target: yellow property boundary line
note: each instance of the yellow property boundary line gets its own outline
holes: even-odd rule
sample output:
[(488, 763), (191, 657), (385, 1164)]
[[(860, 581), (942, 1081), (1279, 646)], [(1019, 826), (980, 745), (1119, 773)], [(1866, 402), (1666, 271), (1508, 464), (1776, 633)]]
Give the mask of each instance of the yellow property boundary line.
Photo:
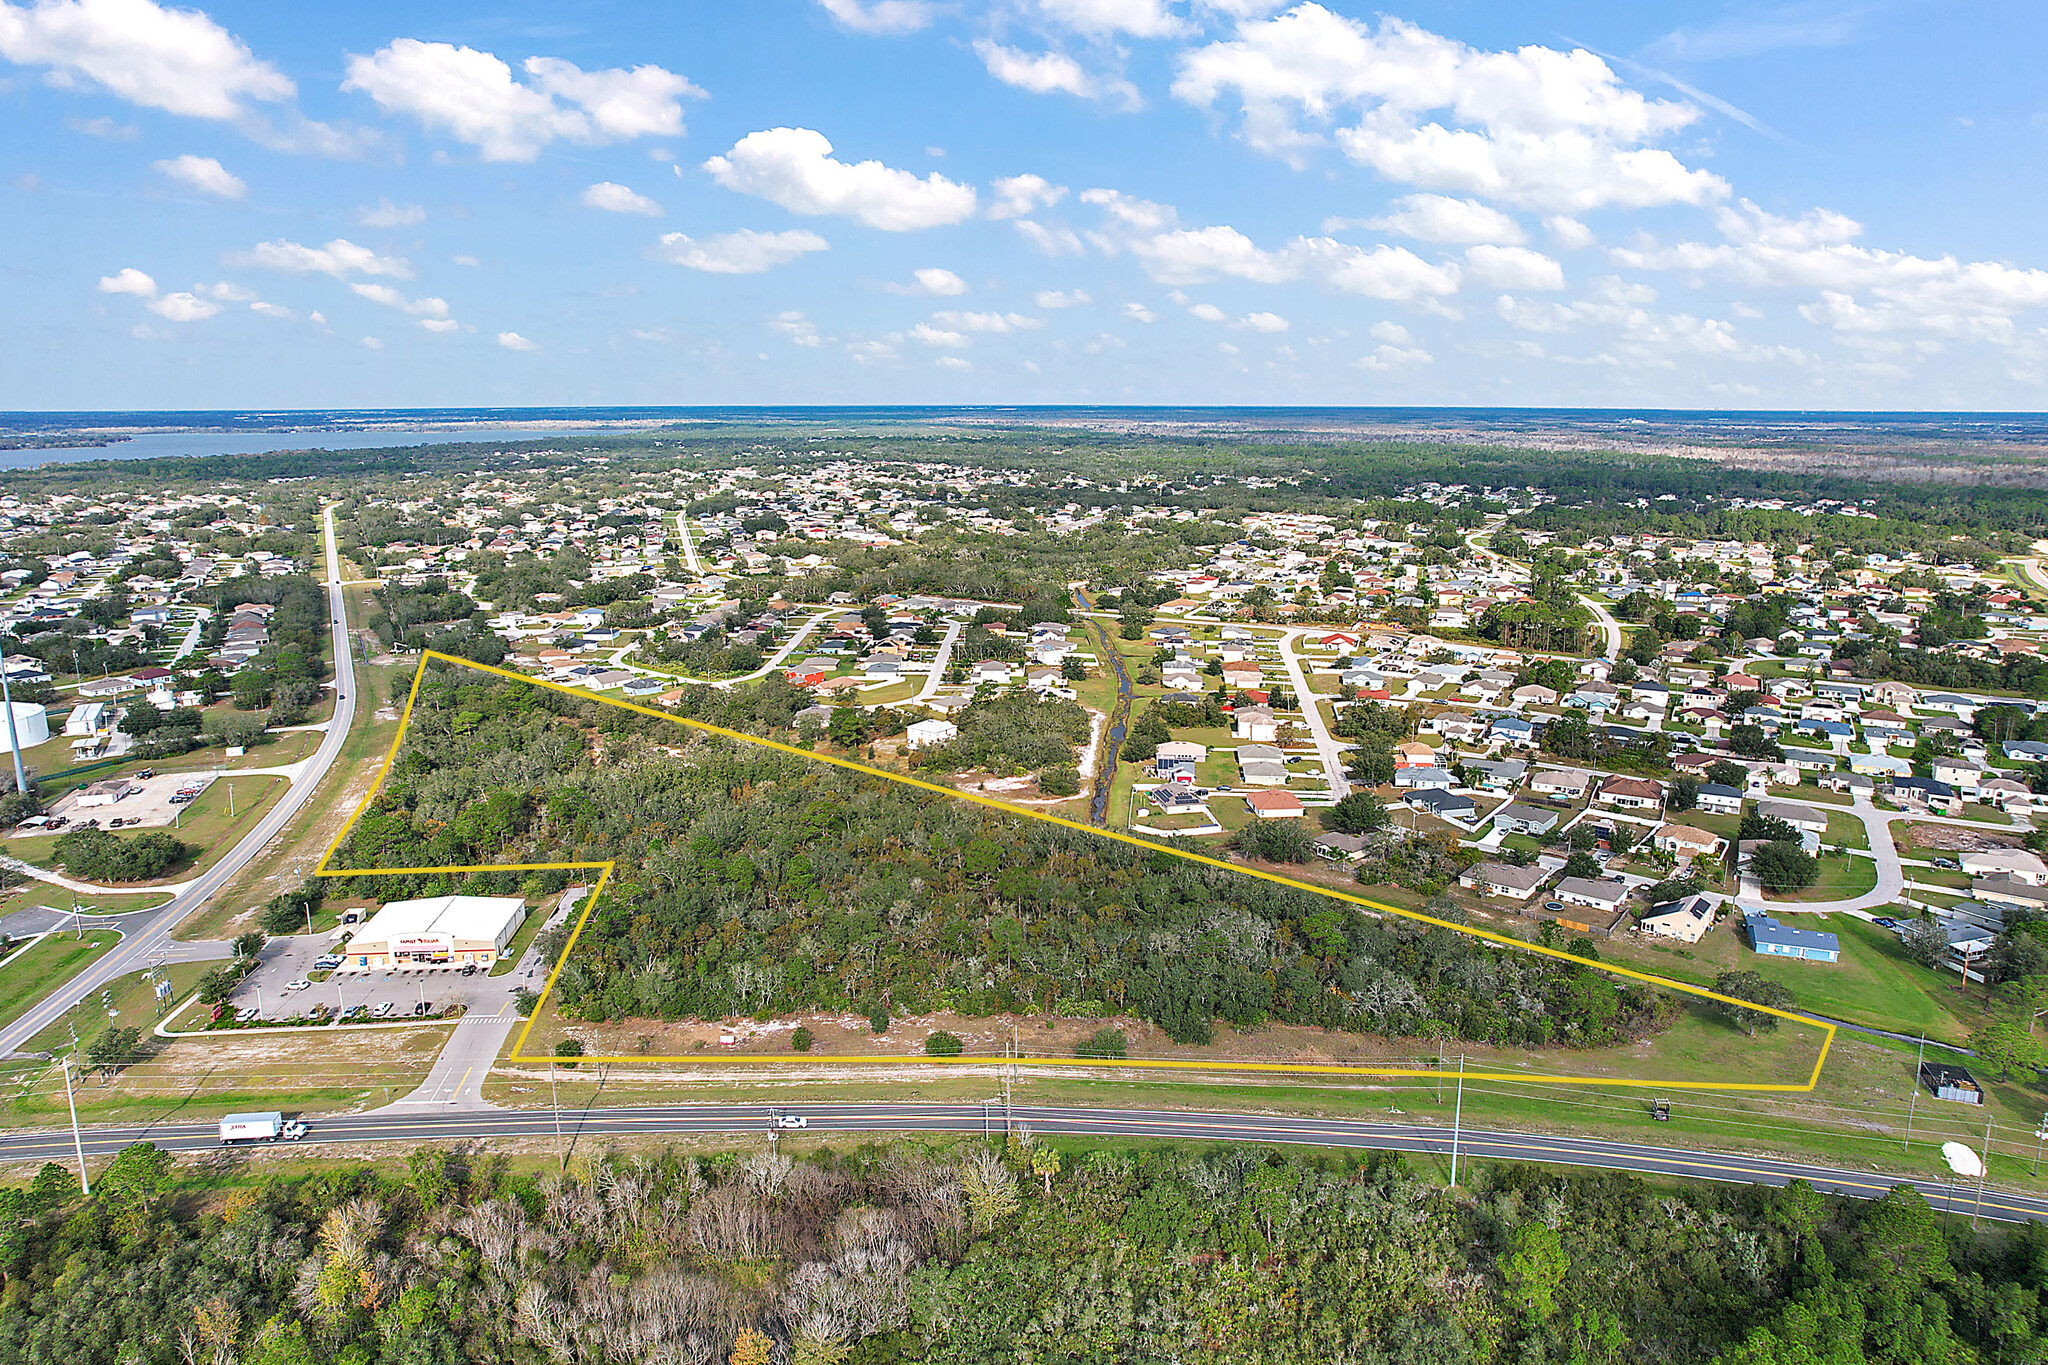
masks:
[[(312, 875), (320, 877), (559, 870), (598, 870), (599, 875), (507, 1061), (553, 1063), (553, 1056), (527, 1056), (524, 1047), (617, 862), (566, 862), (399, 868), (332, 868), (327, 865), (385, 783), (407, 731), (428, 663), (437, 661), (610, 706), (744, 744), (752, 745), (1031, 819), (1401, 918), (1719, 1003), (1740, 1006), (1823, 1031), (1821, 1050), (1805, 1083), (1662, 1081), (1586, 1076), (1534, 1076), (1521, 1073), (1303, 1063), (972, 1056), (803, 1057), (803, 1066), (874, 1066), (992, 1064), (1015, 1062), (1136, 1069), (1266, 1072), (1412, 1078), (1440, 1077), (1529, 1083), (1791, 1093), (1814, 1091), (1838, 1030), (1835, 1024), (1719, 994), (1707, 989), (1610, 964), (1268, 872), (948, 787), (536, 678), (511, 670), (429, 650), (423, 652), (394, 738), (375, 780), (330, 844)], [(625, 1054), (579, 1057), (579, 1061), (605, 1063), (671, 1062), (738, 1067), (793, 1064), (783, 1057), (724, 1057)]]

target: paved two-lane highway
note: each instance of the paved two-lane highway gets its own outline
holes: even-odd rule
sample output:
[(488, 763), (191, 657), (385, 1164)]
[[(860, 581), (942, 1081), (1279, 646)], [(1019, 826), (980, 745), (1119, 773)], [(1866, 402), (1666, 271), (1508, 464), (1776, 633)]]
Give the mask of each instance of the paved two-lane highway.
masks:
[(346, 621), (345, 600), (331, 505), (324, 512), (332, 642), (337, 695), (333, 715), (318, 749), (301, 776), (238, 844), (211, 869), (191, 881), (170, 901), (151, 915), (126, 917), (127, 937), (112, 951), (0, 1031), (0, 1057), (15, 1052), (84, 997), (117, 977), (144, 969), (171, 949), (171, 931), (188, 915), (207, 902), (269, 844), (302, 809), (338, 757), (356, 711), (359, 700)]
[[(773, 1111), (763, 1106), (651, 1106), (550, 1110), (508, 1110), (409, 1113), (392, 1111), (314, 1120), (307, 1142), (352, 1146), (373, 1143), (470, 1142), (495, 1138), (554, 1139), (558, 1125), (566, 1143), (629, 1137), (767, 1133), (773, 1112), (805, 1115), (810, 1139), (883, 1132), (995, 1133), (1004, 1130), (1001, 1105), (792, 1104)], [(1931, 1203), (1961, 1212), (1978, 1213), (1977, 1194), (1971, 1186), (1821, 1166), (1792, 1160), (1490, 1129), (1462, 1129), (1457, 1138), (1461, 1158), (1524, 1161), (1775, 1187), (1803, 1178), (1825, 1193), (1876, 1199), (1901, 1183), (1916, 1186)], [(1267, 1143), (1449, 1155), (1454, 1137), (1449, 1127), (1249, 1114), (1016, 1106), (1009, 1119), (1041, 1134), (1084, 1134), (1206, 1142)], [(105, 1158), (131, 1142), (149, 1140), (170, 1151), (198, 1151), (218, 1146), (217, 1124), (175, 1124), (88, 1128), (83, 1139), (88, 1156)], [(75, 1160), (69, 1131), (56, 1128), (0, 1136), (0, 1161)], [(2048, 1199), (1991, 1188), (1983, 1197), (1982, 1216), (2008, 1222), (2048, 1221)]]

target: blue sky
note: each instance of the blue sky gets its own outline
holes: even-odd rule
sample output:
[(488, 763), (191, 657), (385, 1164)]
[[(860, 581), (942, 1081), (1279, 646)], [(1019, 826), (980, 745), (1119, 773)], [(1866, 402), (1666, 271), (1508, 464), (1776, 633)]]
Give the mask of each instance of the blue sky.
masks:
[(2013, 3), (1412, 3), (1396, 9), (1233, 0), (751, 0), (743, 4), (228, 4), (181, 10), (144, 0), (0, 0), (0, 222), (8, 308), (0, 327), (0, 408), (632, 403), (1210, 403), (2038, 409), (2048, 378), (2048, 242), (2043, 238), (2047, 6)]

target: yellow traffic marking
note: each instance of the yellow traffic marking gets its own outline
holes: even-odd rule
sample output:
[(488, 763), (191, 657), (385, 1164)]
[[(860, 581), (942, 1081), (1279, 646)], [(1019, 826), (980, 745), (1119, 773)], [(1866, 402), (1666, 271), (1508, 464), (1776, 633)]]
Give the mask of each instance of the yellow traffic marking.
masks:
[[(1068, 1066), (1139, 1069), (1353, 1075), (1396, 1078), (1434, 1077), (1615, 1087), (1654, 1084), (1657, 1088), (1792, 1093), (1814, 1091), (1836, 1034), (1836, 1026), (1790, 1011), (1729, 997), (1701, 987), (1578, 956), (1571, 953), (1257, 869), (924, 780), (786, 744), (428, 649), (423, 652), (394, 738), (374, 782), (333, 839), (313, 874), (322, 877), (469, 872), (594, 870), (600, 873), (508, 1061), (553, 1062), (553, 1057), (525, 1055), (524, 1046), (615, 867), (615, 861), (505, 863), (398, 868), (330, 868), (328, 864), (385, 783), (404, 739), (429, 661), (478, 671), (751, 745), (1050, 824), (1405, 919), (1714, 1002), (1749, 1009), (1822, 1031), (1821, 1048), (1804, 1083), (1673, 1081), (1328, 1064), (1157, 1059), (958, 1057), (803, 1057), (806, 1066), (990, 1065), (1024, 1060)], [(794, 1059), (779, 1057), (623, 1054), (582, 1056), (579, 1061), (599, 1063), (687, 1063), (733, 1067), (791, 1064)]]

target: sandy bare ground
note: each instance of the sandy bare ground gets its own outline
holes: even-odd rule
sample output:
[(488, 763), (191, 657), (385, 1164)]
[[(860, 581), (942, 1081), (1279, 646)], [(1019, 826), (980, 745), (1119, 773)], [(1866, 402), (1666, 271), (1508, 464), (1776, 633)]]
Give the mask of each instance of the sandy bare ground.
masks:
[(1921, 848), (1948, 851), (1987, 851), (2020, 847), (2019, 837), (1950, 825), (1908, 823), (1899, 827), (1900, 842), (1908, 841)]

